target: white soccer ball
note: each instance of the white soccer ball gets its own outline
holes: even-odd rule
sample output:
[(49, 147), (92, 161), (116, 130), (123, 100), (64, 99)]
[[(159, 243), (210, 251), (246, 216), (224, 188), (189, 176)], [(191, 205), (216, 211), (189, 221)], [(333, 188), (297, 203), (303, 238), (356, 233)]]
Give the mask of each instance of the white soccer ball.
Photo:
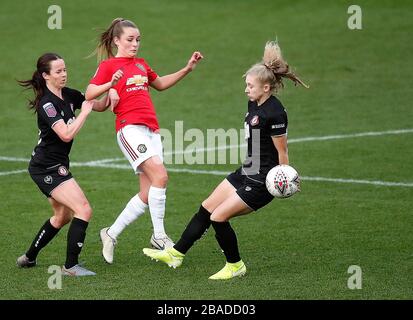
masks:
[(277, 165), (269, 171), (266, 177), (266, 185), (268, 192), (272, 195), (277, 198), (286, 198), (290, 197), (300, 190), (300, 178), (298, 172), (292, 167), (288, 165)]

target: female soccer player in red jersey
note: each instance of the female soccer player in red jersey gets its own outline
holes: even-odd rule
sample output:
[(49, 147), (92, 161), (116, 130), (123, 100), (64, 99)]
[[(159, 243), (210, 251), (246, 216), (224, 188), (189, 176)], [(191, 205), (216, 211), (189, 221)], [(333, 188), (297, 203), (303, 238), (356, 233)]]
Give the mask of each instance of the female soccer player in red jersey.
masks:
[[(86, 91), (86, 99), (93, 99), (110, 90), (113, 111), (116, 115), (116, 122), (117, 140), (120, 148), (130, 163), (135, 173), (139, 174), (140, 188), (139, 193), (132, 197), (118, 217), (112, 225), (101, 230), (100, 235), (103, 245), (102, 253), (106, 262), (112, 263), (117, 238), (125, 227), (142, 215), (148, 206), (151, 216), (154, 231), (150, 241), (153, 246), (160, 249), (173, 246), (173, 242), (167, 235), (164, 228), (166, 189), (168, 178), (166, 169), (163, 164), (162, 145), (156, 113), (149, 92), (149, 86), (159, 90), (168, 89), (191, 72), (203, 57), (200, 52), (194, 52), (185, 67), (175, 73), (164, 76), (158, 76), (150, 67), (143, 58), (136, 57), (140, 44), (141, 35), (139, 30), (133, 22), (120, 18), (114, 19), (108, 29), (101, 34), (99, 44), (96, 51), (99, 59), (105, 56), (109, 59), (101, 62)], [(112, 103), (118, 98), (117, 104)], [(115, 46), (118, 52), (113, 52)]]

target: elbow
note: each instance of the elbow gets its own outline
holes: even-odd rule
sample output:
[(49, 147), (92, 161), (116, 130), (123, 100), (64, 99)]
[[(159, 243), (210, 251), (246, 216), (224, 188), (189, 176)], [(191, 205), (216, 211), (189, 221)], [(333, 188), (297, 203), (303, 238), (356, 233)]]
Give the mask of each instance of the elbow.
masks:
[(60, 134), (58, 135), (59, 137), (63, 142), (68, 143), (72, 141), (74, 137), (74, 136), (68, 133), (64, 134)]
[(91, 91), (93, 91), (91, 85), (89, 85), (86, 90), (85, 95), (85, 99), (88, 100), (94, 100), (92, 99), (96, 98), (96, 95)]
[(64, 137), (60, 137), (60, 138), (63, 142), (68, 143), (72, 141), (73, 139), (73, 137), (66, 136)]
[(90, 91), (88, 89), (85, 94), (85, 99), (88, 100), (93, 100), (94, 98)]

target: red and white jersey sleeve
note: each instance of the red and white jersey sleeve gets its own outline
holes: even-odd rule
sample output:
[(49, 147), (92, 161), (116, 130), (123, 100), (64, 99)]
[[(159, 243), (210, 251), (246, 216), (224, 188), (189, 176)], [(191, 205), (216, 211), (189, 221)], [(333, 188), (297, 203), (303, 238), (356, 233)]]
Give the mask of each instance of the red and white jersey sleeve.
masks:
[(106, 59), (105, 61), (101, 62), (96, 71), (94, 76), (93, 77), (90, 82), (90, 84), (101, 85), (111, 81), (113, 73), (110, 65)]

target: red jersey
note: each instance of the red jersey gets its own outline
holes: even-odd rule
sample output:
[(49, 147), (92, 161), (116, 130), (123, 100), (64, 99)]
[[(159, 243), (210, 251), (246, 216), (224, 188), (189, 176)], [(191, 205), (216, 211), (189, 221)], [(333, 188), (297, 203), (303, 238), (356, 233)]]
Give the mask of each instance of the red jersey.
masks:
[(101, 62), (94, 76), (89, 84), (101, 85), (111, 81), (113, 75), (117, 70), (122, 69), (123, 76), (113, 88), (116, 89), (120, 98), (118, 105), (113, 109), (116, 116), (116, 131), (129, 124), (141, 124), (145, 125), (154, 131), (159, 130), (159, 126), (155, 111), (149, 92), (149, 84), (155, 80), (158, 76), (147, 64), (144, 59), (140, 58), (114, 57)]

